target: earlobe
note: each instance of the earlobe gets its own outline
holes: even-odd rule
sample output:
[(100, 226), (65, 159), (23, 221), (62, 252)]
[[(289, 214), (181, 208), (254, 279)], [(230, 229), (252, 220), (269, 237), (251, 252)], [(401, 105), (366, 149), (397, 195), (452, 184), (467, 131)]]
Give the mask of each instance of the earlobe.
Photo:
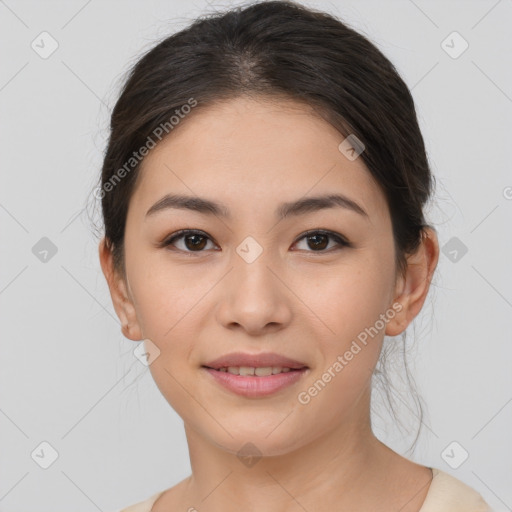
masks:
[(394, 309), (395, 313), (394, 317), (386, 323), (385, 335), (390, 336), (396, 336), (405, 330), (407, 326), (406, 321), (407, 316), (404, 313), (404, 300), (403, 296), (406, 292), (407, 276), (400, 275), (395, 288), (394, 298), (390, 309)]
[(439, 247), (436, 232), (431, 228), (425, 228), (422, 237), (422, 241), (416, 252), (407, 258), (407, 268), (404, 276), (399, 279), (395, 291), (396, 295), (394, 301), (400, 303), (401, 309), (392, 320), (389, 321), (386, 327), (385, 334), (389, 336), (395, 336), (403, 332), (421, 310), (427, 296), (429, 290), (432, 277), (438, 262), (439, 254)]
[(112, 251), (107, 246), (105, 237), (100, 241), (99, 248), (99, 257), (102, 270), (108, 285), (113, 305), (121, 324), (121, 330), (124, 336), (129, 339), (135, 341), (140, 341), (143, 337), (138, 322), (134, 305), (132, 300), (128, 292), (124, 278), (118, 273), (114, 267)]
[(121, 331), (125, 337), (133, 341), (139, 341), (143, 339), (140, 327), (137, 319), (136, 312), (133, 302), (126, 288), (126, 284), (124, 279), (118, 276), (115, 285), (116, 291), (119, 295), (116, 299), (118, 302), (118, 308), (115, 308), (121, 321)]

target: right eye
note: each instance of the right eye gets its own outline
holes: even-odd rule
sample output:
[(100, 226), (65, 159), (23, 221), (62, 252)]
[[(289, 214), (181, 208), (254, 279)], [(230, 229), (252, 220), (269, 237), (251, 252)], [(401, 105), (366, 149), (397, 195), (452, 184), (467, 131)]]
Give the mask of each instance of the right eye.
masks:
[(185, 252), (204, 252), (203, 250), (208, 240), (211, 241), (211, 239), (205, 232), (198, 230), (183, 229), (173, 234), (162, 243), (162, 247), (172, 246), (176, 247), (176, 242), (178, 241), (182, 242), (182, 247), (177, 247), (177, 250)]

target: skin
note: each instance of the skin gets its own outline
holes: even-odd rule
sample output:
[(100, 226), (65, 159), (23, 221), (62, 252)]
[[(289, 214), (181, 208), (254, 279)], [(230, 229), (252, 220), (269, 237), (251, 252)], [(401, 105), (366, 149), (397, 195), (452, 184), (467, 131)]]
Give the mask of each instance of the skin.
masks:
[[(250, 506), (271, 512), (344, 510), (417, 512), (423, 503), (432, 478), (430, 469), (401, 457), (377, 439), (370, 428), (371, 375), (378, 360), (384, 336), (400, 335), (423, 307), (440, 252), (435, 231), (428, 229), (417, 252), (409, 256), (406, 275), (397, 275), (391, 219), (384, 195), (359, 157), (351, 161), (337, 149), (345, 137), (300, 102), (237, 98), (194, 112), (146, 156), (128, 211), (125, 238), (125, 276), (114, 270), (111, 253), (102, 239), (99, 249), (100, 261), (124, 335), (134, 341), (149, 339), (161, 352), (149, 368), (163, 395), (184, 421), (193, 474), (159, 496), (152, 511), (197, 509), (206, 512), (245, 510)], [(310, 367), (302, 381), (265, 398), (244, 398), (215, 385), (200, 366), (230, 351), (260, 352), (273, 351), (300, 361)], [(297, 394), (308, 389), (349, 347), (358, 334), (374, 324), (395, 302), (403, 307), (339, 373), (307, 404), (298, 403)], [(280, 203), (329, 193), (342, 193), (354, 200), (368, 213), (368, 218), (338, 206), (276, 221), (274, 211)], [(204, 197), (224, 203), (232, 215), (232, 219), (172, 208), (147, 217), (146, 211), (168, 192)], [(203, 230), (207, 236), (198, 252), (186, 237), (174, 242), (174, 246), (160, 247), (159, 243), (182, 228)], [(330, 230), (347, 238), (352, 247), (340, 246), (330, 237), (319, 250), (302, 233), (316, 229)], [(235, 250), (248, 235), (254, 238), (264, 251), (254, 262), (248, 264)], [(248, 441), (254, 444), (263, 456), (251, 467), (244, 465), (236, 454)]]

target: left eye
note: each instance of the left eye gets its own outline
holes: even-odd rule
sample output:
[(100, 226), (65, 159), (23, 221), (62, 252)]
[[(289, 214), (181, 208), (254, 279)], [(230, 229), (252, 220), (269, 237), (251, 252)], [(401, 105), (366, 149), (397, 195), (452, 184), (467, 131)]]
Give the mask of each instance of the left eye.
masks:
[[(162, 247), (173, 246), (184, 252), (204, 252), (209, 240), (214, 245), (210, 237), (205, 232), (194, 230), (181, 230), (173, 235), (162, 243)], [(322, 230), (310, 231), (302, 235), (294, 244), (295, 245), (302, 240), (306, 240), (308, 247), (314, 250), (308, 252), (326, 252), (325, 250), (329, 245), (329, 239), (332, 239), (336, 245), (343, 247), (350, 247), (351, 245), (348, 241), (341, 236), (333, 232)], [(178, 247), (177, 241), (183, 242), (182, 247)]]
[(350, 243), (338, 234), (329, 231), (319, 230), (311, 231), (301, 236), (296, 243), (301, 240), (305, 239), (308, 247), (315, 249), (311, 252), (325, 252), (326, 246), (328, 246), (328, 241), (330, 237), (338, 246), (345, 247), (349, 247)]

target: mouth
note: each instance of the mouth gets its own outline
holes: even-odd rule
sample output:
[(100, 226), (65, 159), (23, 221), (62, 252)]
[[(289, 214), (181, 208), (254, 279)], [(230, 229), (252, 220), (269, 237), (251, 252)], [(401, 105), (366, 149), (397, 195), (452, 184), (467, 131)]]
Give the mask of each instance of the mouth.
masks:
[(286, 389), (290, 390), (311, 371), (306, 365), (300, 368), (278, 367), (220, 367), (218, 369), (202, 365), (201, 369), (209, 380), (219, 386), (223, 389), (245, 398), (263, 398), (268, 397)]
[(252, 354), (244, 352), (233, 352), (204, 363), (205, 367), (220, 371), (231, 373), (235, 373), (235, 368), (239, 375), (251, 375), (266, 376), (275, 373), (280, 373), (283, 371), (299, 370), (308, 366), (304, 363), (276, 353), (269, 352)]
[(203, 365), (201, 369), (210, 381), (218, 385), (223, 389), (247, 398), (257, 398), (269, 396), (297, 384), (307, 374), (311, 371), (309, 367), (303, 363), (280, 354), (270, 352), (253, 354), (242, 352), (237, 352), (224, 355)]
[(301, 371), (309, 367), (305, 366), (299, 368), (295, 368), (276, 366), (259, 367), (239, 366), (241, 367), (233, 366), (223, 366), (215, 368), (216, 367), (202, 366), (204, 368), (220, 372), (228, 373), (233, 375), (244, 376), (267, 377), (272, 375), (276, 375), (284, 373)]

